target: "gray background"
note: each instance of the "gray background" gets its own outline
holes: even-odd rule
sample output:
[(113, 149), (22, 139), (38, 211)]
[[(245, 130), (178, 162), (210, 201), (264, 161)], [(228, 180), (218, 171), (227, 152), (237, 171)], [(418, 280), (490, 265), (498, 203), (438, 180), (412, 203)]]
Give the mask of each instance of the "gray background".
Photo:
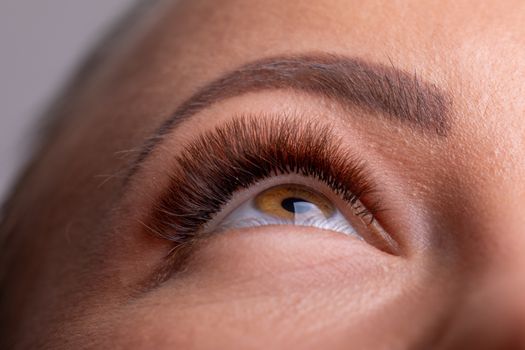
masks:
[(136, 0), (0, 0), (0, 106), (1, 110), (0, 123), (0, 203), (10, 187), (20, 165), (24, 162), (30, 146), (31, 127), (72, 71), (101, 35), (105, 33), (118, 16), (123, 14)]

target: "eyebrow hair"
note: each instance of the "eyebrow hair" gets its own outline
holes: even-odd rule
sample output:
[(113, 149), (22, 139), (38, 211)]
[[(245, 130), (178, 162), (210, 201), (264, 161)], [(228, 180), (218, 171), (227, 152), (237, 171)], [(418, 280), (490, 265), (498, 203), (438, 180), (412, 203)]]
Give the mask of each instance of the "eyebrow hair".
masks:
[(280, 89), (292, 89), (332, 99), (344, 106), (357, 107), (365, 111), (404, 123), (419, 130), (441, 136), (446, 136), (450, 126), (450, 113), (452, 100), (448, 94), (434, 84), (422, 81), (416, 74), (410, 74), (395, 67), (366, 61), (362, 59), (330, 54), (316, 54), (270, 57), (247, 64), (222, 76), (205, 86), (180, 105), (174, 113), (160, 125), (152, 137), (146, 141), (131, 167), (129, 177), (136, 172), (143, 162), (162, 140), (164, 136), (170, 133), (178, 124), (219, 101), (251, 92)]

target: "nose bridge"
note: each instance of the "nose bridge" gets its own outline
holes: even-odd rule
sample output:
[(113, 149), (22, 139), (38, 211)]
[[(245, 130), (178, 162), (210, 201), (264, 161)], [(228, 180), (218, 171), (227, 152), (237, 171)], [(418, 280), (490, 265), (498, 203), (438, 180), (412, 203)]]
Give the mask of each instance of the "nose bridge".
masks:
[[(493, 259), (479, 271), (466, 274), (463, 282), (461, 296), (449, 310), (448, 317), (444, 318), (440, 328), (439, 336), (430, 348), (435, 349), (510, 349), (525, 349), (525, 266), (516, 266), (512, 260), (500, 259)], [(469, 264), (465, 269), (469, 270), (476, 270), (477, 268)]]
[(479, 119), (473, 123), (471, 118), (460, 118), (456, 127), (460, 132), (452, 138), (448, 152), (444, 155), (455, 177), (451, 199), (462, 203), (454, 216), (460, 220), (460, 230), (471, 239), (477, 240), (476, 244), (485, 245), (488, 254), (495, 258), (514, 260), (513, 264), (525, 266), (521, 251), (525, 249), (525, 125), (514, 110), (494, 108), (487, 109), (482, 123)]
[(525, 349), (525, 150), (524, 146), (525, 134), (514, 129), (515, 133), (507, 138), (492, 138), (488, 136), (480, 142), (469, 142), (479, 146), (468, 149), (455, 168), (458, 191), (452, 197), (463, 203), (453, 215), (456, 219), (456, 238), (462, 247), (462, 253), (469, 270), (474, 271), (463, 301), (450, 319), (437, 349)]
[(471, 199), (471, 214), (467, 219), (466, 229), (470, 231), (467, 236), (475, 241), (466, 243), (470, 245), (475, 244), (483, 247), (481, 254), (488, 254), (487, 258), (492, 262), (489, 266), (503, 270), (507, 273), (520, 273), (525, 277), (525, 198), (521, 183), (505, 182), (494, 179), (492, 184), (484, 186)]
[(512, 291), (503, 285), (495, 285), (493, 280), (487, 286), (473, 286), (473, 290), (456, 311), (456, 316), (451, 318), (441, 339), (435, 344), (437, 349), (488, 349), (496, 349), (521, 350), (525, 349), (525, 309), (522, 297), (519, 292), (523, 288)]
[[(485, 153), (486, 156), (475, 164), (470, 164), (470, 169), (463, 174), (475, 174), (471, 176), (459, 174), (462, 182), (461, 186), (460, 200), (465, 200), (466, 210), (457, 217), (461, 217), (458, 234), (462, 236), (461, 243), (465, 249), (464, 254), (471, 255), (468, 260), (473, 264), (478, 264), (473, 269), (483, 265), (481, 273), (484, 277), (484, 284), (476, 291), (490, 301), (496, 301), (498, 295), (505, 295), (506, 301), (513, 302), (515, 296), (508, 292), (525, 287), (525, 149), (519, 152), (503, 154), (495, 151)], [(525, 301), (525, 288), (523, 293)]]

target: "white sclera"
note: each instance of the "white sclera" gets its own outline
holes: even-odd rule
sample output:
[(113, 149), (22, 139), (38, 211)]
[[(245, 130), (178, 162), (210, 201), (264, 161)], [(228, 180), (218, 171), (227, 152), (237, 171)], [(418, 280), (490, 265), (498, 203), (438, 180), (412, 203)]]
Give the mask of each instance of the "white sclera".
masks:
[(245, 202), (228, 214), (216, 227), (215, 231), (224, 231), (234, 229), (277, 225), (302, 226), (312, 227), (336, 232), (357, 237), (363, 239), (339, 210), (335, 209), (335, 212), (330, 217), (326, 217), (325, 213), (313, 203), (305, 201), (294, 203), (295, 213), (292, 219), (286, 219), (265, 213), (256, 207), (254, 198)]

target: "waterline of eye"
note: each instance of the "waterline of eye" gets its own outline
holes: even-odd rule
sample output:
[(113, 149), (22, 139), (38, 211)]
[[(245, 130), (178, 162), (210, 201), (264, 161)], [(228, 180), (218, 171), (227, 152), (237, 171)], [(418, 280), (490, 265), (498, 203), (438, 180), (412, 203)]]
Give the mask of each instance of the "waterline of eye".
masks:
[(247, 228), (270, 226), (288, 226), (309, 227), (321, 229), (359, 238), (359, 239), (364, 240), (341, 214), (335, 214), (341, 217), (332, 217), (328, 220), (325, 218), (315, 217), (303, 218), (296, 220), (289, 220), (271, 217), (262, 218), (260, 217), (254, 217), (230, 222), (226, 221), (214, 229), (215, 232), (224, 232), (229, 230)]

